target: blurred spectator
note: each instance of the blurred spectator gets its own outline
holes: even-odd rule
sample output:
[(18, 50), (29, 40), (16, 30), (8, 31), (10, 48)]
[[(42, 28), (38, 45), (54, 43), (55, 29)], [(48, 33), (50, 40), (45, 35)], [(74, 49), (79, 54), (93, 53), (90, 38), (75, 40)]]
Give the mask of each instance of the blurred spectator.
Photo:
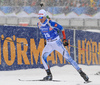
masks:
[(54, 6), (55, 3), (54, 2), (56, 1), (52, 0), (46, 0), (46, 6)]
[[(14, 11), (17, 13), (22, 10), (20, 8), (23, 6), (33, 6), (35, 11), (35, 8), (37, 8), (36, 11), (37, 11), (42, 8), (40, 6), (41, 1), (44, 5), (43, 8), (50, 11), (51, 13), (55, 13), (56, 10), (59, 14), (61, 12), (66, 14), (70, 12), (72, 8), (73, 10), (74, 6), (76, 11), (77, 7), (79, 8), (82, 7), (84, 13), (89, 14), (91, 15), (95, 13), (99, 10), (100, 10), (100, 0), (0, 0), (0, 6), (16, 6), (14, 9)], [(49, 6), (50, 7), (45, 7), (45, 6)], [(54, 6), (58, 6), (56, 7), (54, 7)], [(57, 10), (57, 7), (59, 8)], [(53, 7), (55, 8), (54, 10)], [(34, 7), (35, 6), (37, 7)]]
[(15, 6), (18, 6), (18, 0), (15, 0)]
[(100, 4), (100, 0), (97, 0), (97, 6), (98, 8)]
[(73, 7), (80, 7), (83, 6), (81, 7), (88, 6), (90, 5), (90, 7), (97, 7), (95, 6), (99, 7), (100, 5), (100, 0), (0, 0), (0, 6), (39, 6), (39, 5), (42, 1), (44, 4), (44, 6), (60, 6)]
[(79, 7), (81, 7), (81, 5), (79, 1), (78, 0), (76, 6)]
[(84, 0), (81, 1), (81, 6), (84, 7), (85, 5), (85, 4)]
[(24, 6), (27, 6), (28, 2), (27, 0), (23, 0)]
[(0, 0), (0, 6), (3, 6), (4, 4), (4, 0)]
[(59, 1), (60, 6), (63, 6), (64, 5), (64, 1), (62, 0)]
[(93, 7), (94, 2), (95, 4), (94, 0), (90, 0), (90, 6)]
[(32, 0), (31, 6), (35, 6), (36, 4), (36, 0)]

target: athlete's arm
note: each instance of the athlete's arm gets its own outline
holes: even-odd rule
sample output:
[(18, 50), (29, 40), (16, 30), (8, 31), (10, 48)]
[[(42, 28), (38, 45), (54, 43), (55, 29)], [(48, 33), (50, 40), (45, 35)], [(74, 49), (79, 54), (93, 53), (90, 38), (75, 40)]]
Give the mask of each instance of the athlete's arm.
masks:
[(63, 39), (66, 39), (66, 37), (64, 29), (61, 25), (57, 23), (50, 20), (49, 19), (49, 24), (50, 22), (51, 26), (56, 27), (61, 30), (63, 35)]
[(68, 41), (67, 43), (65, 31), (63, 27), (57, 23), (50, 20), (49, 19), (49, 24), (50, 22), (51, 26), (56, 27), (62, 31), (63, 37), (63, 42), (64, 46), (68, 46)]
[(49, 20), (49, 24), (50, 22), (51, 26), (56, 27), (60, 30), (63, 30), (63, 27), (59, 24), (51, 20)]
[(63, 39), (66, 39), (65, 30), (63, 28), (62, 32), (63, 36)]

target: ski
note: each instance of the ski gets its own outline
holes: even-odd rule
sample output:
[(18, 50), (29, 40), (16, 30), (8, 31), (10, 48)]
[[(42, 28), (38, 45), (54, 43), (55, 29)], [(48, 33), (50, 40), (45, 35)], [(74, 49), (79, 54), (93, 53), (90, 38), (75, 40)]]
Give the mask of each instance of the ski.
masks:
[(93, 81), (86, 81), (83, 83), (88, 84), (86, 83), (91, 83)]
[(34, 80), (30, 80), (18, 79), (20, 81), (44, 81), (49, 82), (47, 81), (58, 82), (65, 82), (67, 81), (57, 80), (46, 80), (40, 79)]
[[(54, 82), (65, 82), (67, 81), (61, 80), (44, 80), (42, 79), (30, 80), (18, 79), (20, 81), (42, 81), (49, 82), (47, 81)], [(93, 81), (85, 81), (84, 84), (91, 83)]]

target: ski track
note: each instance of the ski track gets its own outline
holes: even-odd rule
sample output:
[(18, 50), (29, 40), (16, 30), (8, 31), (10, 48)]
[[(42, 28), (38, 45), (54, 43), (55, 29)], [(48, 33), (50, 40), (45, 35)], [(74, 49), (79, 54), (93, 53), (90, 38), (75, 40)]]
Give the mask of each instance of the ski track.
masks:
[(100, 74), (98, 75), (94, 75), (98, 72), (100, 72), (100, 65), (93, 65), (89, 66), (85, 65), (79, 65), (83, 70), (89, 77), (92, 82), (90, 83), (85, 84), (84, 81), (75, 69), (70, 65), (66, 65), (62, 67), (54, 66), (55, 67), (51, 67), (51, 70), (53, 75), (53, 79), (56, 80), (60, 80), (60, 82), (48, 81), (20, 81), (17, 79), (28, 80), (35, 80), (42, 79), (45, 75), (46, 77), (46, 73), (44, 69), (36, 68), (30, 69), (26, 69), (11, 71), (0, 71), (0, 85), (100, 85)]

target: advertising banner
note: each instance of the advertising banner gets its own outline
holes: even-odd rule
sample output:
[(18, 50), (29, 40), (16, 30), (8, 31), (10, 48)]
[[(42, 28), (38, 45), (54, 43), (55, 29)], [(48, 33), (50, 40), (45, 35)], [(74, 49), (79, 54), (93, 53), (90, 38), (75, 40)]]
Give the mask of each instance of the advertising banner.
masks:
[[(28, 27), (10, 26), (0, 26), (0, 70), (16, 70), (21, 69), (38, 68), (44, 68), (42, 62), (41, 58), (42, 52), (44, 48), (44, 40), (41, 34), (39, 29), (35, 27)], [(76, 59), (78, 64), (93, 65), (100, 65), (100, 37), (99, 39), (100, 34), (99, 33), (84, 31), (79, 30), (65, 29), (67, 40), (70, 46), (66, 47), (68, 46), (65, 47), (73, 59), (74, 59), (75, 53), (74, 55), (74, 50), (76, 53)], [(59, 52), (55, 51), (51, 53), (47, 58), (48, 64), (49, 62), (50, 67), (57, 65), (58, 66), (63, 66), (70, 63), (67, 62)], [(59, 36), (61, 37), (61, 40), (63, 37), (61, 32), (59, 32)], [(74, 46), (74, 41), (76, 45), (77, 46)], [(75, 32), (75, 37), (74, 34), (74, 30)], [(77, 49), (75, 51), (74, 47), (75, 48)]]
[(100, 65), (100, 33), (92, 32), (77, 30), (76, 31), (76, 46), (78, 47), (76, 51), (78, 51), (76, 53), (77, 57), (77, 61), (79, 64), (94, 65)]
[[(44, 47), (44, 39), (43, 39), (41, 34), (38, 28), (30, 27), (23, 27), (7, 26), (0, 26), (0, 70), (15, 70), (19, 69), (36, 68), (43, 68), (42, 62), (41, 59), (42, 51)], [(52, 55), (49, 55), (47, 59), (50, 65), (50, 66), (59, 65), (57, 66), (62, 66), (66, 64), (67, 64), (67, 63), (61, 54), (56, 51), (55, 51), (50, 54)], [(65, 32), (66, 30), (67, 41), (68, 39), (69, 44), (73, 44), (73, 30), (67, 30), (66, 28)], [(72, 57), (73, 59), (73, 48), (68, 47), (68, 49), (66, 46), (66, 48)], [(62, 39), (62, 36), (60, 32), (59, 34)]]

